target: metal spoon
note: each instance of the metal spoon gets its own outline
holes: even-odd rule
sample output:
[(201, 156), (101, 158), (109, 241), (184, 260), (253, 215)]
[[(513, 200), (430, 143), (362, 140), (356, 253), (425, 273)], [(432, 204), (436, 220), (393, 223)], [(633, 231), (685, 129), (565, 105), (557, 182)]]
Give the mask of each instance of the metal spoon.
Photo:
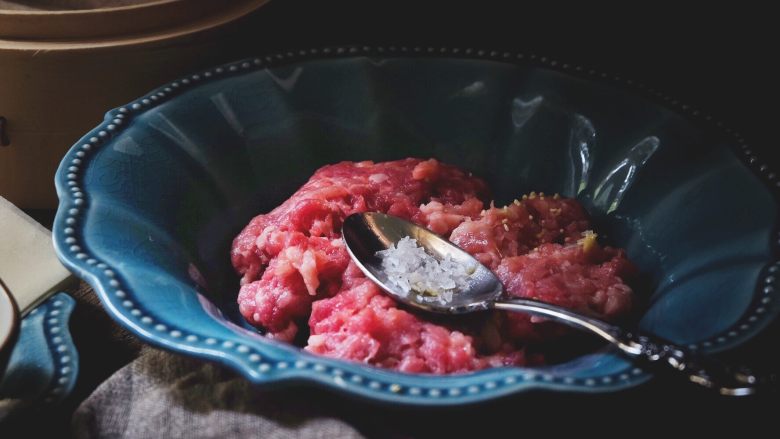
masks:
[[(664, 365), (683, 374), (687, 380), (726, 395), (740, 396), (754, 394), (759, 390), (776, 389), (777, 381), (775, 376), (760, 378), (744, 369), (731, 368), (711, 358), (695, 353), (657, 337), (635, 333), (597, 319), (579, 314), (561, 307), (529, 299), (510, 299), (503, 297), (503, 287), (496, 275), (469, 254), (447, 240), (424, 228), (400, 218), (380, 213), (357, 213), (346, 218), (342, 227), (342, 234), (351, 257), (363, 272), (396, 300), (409, 306), (431, 312), (446, 314), (459, 314), (479, 311), (498, 310), (527, 313), (548, 318), (578, 329), (597, 335), (619, 349), (625, 356), (647, 365)], [(419, 245), (434, 257), (440, 260), (447, 256), (470, 267), (477, 267), (469, 279), (469, 289), (456, 291), (449, 302), (424, 300), (424, 295), (415, 292), (405, 293), (388, 279), (382, 268), (382, 261), (377, 252), (388, 248), (407, 236), (416, 239)]]

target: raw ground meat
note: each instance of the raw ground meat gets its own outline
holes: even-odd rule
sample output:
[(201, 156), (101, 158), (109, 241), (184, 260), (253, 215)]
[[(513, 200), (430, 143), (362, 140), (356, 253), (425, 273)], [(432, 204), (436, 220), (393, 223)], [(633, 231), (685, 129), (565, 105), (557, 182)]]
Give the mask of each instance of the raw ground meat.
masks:
[(240, 312), (252, 324), (265, 330), (268, 336), (290, 342), (307, 319), (310, 333), (306, 349), (319, 354), (412, 373), (457, 373), (504, 365), (526, 365), (541, 362), (539, 356), (526, 354), (525, 345), (559, 335), (559, 326), (519, 314), (495, 313), (476, 325), (456, 325), (428, 321), (423, 316), (400, 309), (352, 264), (339, 233), (345, 217), (355, 212), (378, 211), (406, 218), (452, 240), (497, 273), (511, 296), (532, 298), (561, 305), (608, 320), (623, 316), (630, 310), (632, 291), (624, 282), (635, 272), (622, 251), (598, 245), (585, 212), (576, 200), (533, 193), (502, 208), (485, 207), (487, 188), (483, 181), (457, 168), (433, 160), (409, 159), (389, 162), (344, 162), (320, 168), (293, 196), (271, 212), (254, 218), (234, 240), (231, 257), (234, 267), (242, 277), (238, 300)]

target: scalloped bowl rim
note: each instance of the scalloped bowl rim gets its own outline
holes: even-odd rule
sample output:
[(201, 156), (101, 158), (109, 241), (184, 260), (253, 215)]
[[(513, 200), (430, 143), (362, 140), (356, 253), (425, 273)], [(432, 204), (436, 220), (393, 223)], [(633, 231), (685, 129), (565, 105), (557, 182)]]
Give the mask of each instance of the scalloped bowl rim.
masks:
[[(127, 123), (124, 118), (145, 112), (203, 81), (299, 62), (372, 56), (412, 59), (418, 51), (430, 58), (462, 59), (506, 63), (550, 70), (577, 78), (583, 69), (518, 53), (437, 48), (428, 50), (386, 47), (345, 47), (317, 49), (245, 59), (225, 64), (190, 75), (162, 86), (127, 104), (107, 112), (104, 121), (77, 141), (64, 157), (55, 175), (55, 184), (60, 202), (53, 227), (54, 246), (63, 264), (94, 288), (109, 315), (145, 342), (179, 353), (221, 363), (238, 372), (255, 384), (272, 385), (306, 382), (374, 401), (411, 405), (431, 405), (440, 406), (476, 403), (533, 389), (562, 391), (595, 392), (615, 391), (636, 386), (649, 380), (652, 375), (636, 367), (629, 367), (618, 374), (573, 380), (554, 376), (547, 372), (555, 365), (536, 368), (496, 368), (458, 375), (407, 374), (318, 356), (292, 346), (269, 340), (259, 343), (276, 352), (288, 352), (296, 358), (294, 362), (274, 360), (268, 362), (263, 356), (236, 354), (233, 343), (226, 341), (206, 348), (185, 343), (180, 331), (157, 331), (138, 322), (121, 303), (134, 294), (130, 288), (122, 289), (114, 268), (91, 257), (87, 250), (69, 251), (83, 234), (83, 229), (68, 220), (90, 206), (85, 201), (86, 191), (78, 187), (78, 177), (74, 168), (86, 167), (90, 151), (110, 142), (113, 134), (120, 132)], [(701, 344), (702, 350), (714, 352), (740, 344), (765, 327), (771, 319), (767, 312), (762, 320), (754, 325), (752, 333), (718, 343), (707, 341)], [(758, 162), (742, 138), (728, 128), (722, 134), (735, 136), (747, 157), (739, 156), (739, 162), (748, 167), (745, 161)], [(758, 282), (768, 281), (772, 274), (780, 270), (780, 261), (775, 257), (763, 266), (769, 274)], [(684, 114), (671, 106), (655, 103), (660, 107), (674, 109), (680, 115), (711, 121), (711, 117), (698, 113)], [(607, 348), (580, 358), (616, 354)], [(435, 383), (421, 381), (435, 376)], [(769, 175), (766, 165), (760, 169)], [(680, 104), (683, 110), (691, 107)], [(117, 291), (124, 291), (118, 299)]]

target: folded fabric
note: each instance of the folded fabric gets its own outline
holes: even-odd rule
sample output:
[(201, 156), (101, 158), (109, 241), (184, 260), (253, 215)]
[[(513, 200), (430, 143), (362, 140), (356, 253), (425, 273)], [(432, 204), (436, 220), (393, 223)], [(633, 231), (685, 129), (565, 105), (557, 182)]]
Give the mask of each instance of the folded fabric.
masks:
[(72, 420), (73, 436), (77, 438), (180, 438), (244, 438), (251, 437), (274, 438), (358, 438), (365, 437), (346, 421), (327, 413), (328, 408), (316, 406), (315, 399), (302, 396), (303, 389), (291, 388), (268, 391), (259, 389), (243, 379), (220, 367), (146, 347), (140, 357), (114, 374), (94, 391), (75, 412)]

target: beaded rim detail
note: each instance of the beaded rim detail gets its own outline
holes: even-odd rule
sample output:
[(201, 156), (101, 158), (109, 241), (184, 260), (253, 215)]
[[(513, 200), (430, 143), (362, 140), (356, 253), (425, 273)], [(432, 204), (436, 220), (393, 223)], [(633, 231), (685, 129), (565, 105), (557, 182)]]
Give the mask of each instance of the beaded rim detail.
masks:
[[(425, 386), (400, 384), (406, 374), (383, 371), (381, 380), (370, 372), (378, 369), (353, 365), (305, 353), (303, 359), (292, 362), (278, 360), (255, 348), (236, 342), (193, 333), (146, 314), (112, 269), (80, 246), (82, 217), (89, 205), (86, 194), (80, 183), (79, 172), (87, 166), (92, 153), (118, 135), (138, 115), (203, 82), (297, 62), (361, 56), (451, 58), (493, 61), (557, 71), (576, 77), (623, 87), (676, 111), (690, 120), (721, 131), (737, 144), (730, 144), (742, 162), (767, 185), (776, 198), (780, 192), (780, 179), (749, 147), (742, 136), (704, 112), (674, 99), (653, 88), (631, 80), (534, 54), (466, 48), (407, 46), (342, 46), (293, 51), (241, 60), (189, 75), (161, 87), (131, 103), (108, 112), (104, 121), (75, 144), (66, 155), (57, 172), (56, 183), (60, 200), (54, 227), (55, 247), (66, 265), (92, 284), (111, 315), (148, 342), (179, 352), (195, 352), (230, 365), (255, 383), (304, 379), (335, 388), (349, 388), (353, 393), (373, 399), (412, 404), (460, 404), (507, 395), (526, 388), (592, 391), (617, 390), (634, 386), (650, 379), (651, 375), (638, 368), (630, 368), (610, 375), (585, 378), (564, 377), (517, 368), (492, 369), (493, 373), (478, 372), (465, 383), (456, 380), (464, 375), (439, 377), (441, 382)], [(766, 267), (758, 283), (751, 310), (724, 332), (702, 342), (687, 345), (690, 349), (721, 350), (738, 343), (738, 334), (765, 325), (772, 314), (766, 308), (776, 299), (777, 283), (775, 274), (780, 275), (780, 260), (774, 259)], [(780, 233), (773, 244), (780, 246)]]
[[(47, 300), (30, 312), (29, 316), (35, 316), (42, 313), (41, 320), (41, 325), (51, 358), (53, 370), (50, 382), (44, 393), (40, 397), (44, 404), (55, 404), (65, 399), (75, 386), (78, 372), (78, 353), (73, 343), (69, 331), (68, 322), (76, 301), (64, 293), (58, 293)], [(32, 323), (25, 318), (22, 322), (22, 327)]]

